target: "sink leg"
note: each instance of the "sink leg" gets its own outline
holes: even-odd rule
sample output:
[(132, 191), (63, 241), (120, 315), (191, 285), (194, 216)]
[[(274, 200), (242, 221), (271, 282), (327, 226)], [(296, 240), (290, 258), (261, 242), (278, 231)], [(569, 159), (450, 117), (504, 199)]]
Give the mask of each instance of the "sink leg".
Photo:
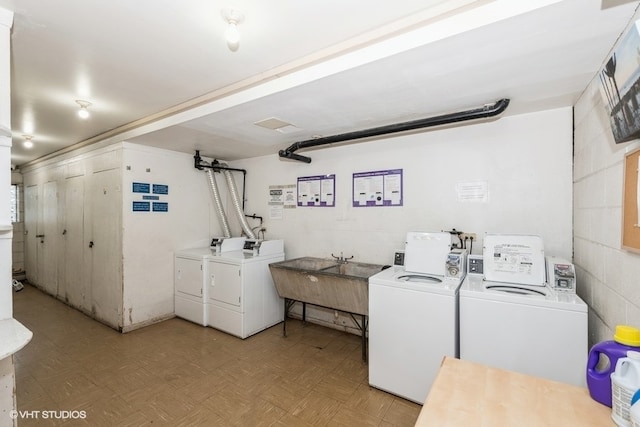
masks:
[(282, 330), (283, 337), (286, 337), (286, 322), (288, 315), (288, 308), (289, 302), (287, 298), (285, 298), (284, 301), (284, 307), (283, 326), (283, 332)]
[(362, 358), (365, 363), (366, 363), (368, 359), (367, 354), (367, 333), (366, 335), (367, 327), (367, 320), (366, 315), (362, 315)]
[(306, 322), (306, 304), (307, 303), (303, 302), (303, 322), (307, 323)]

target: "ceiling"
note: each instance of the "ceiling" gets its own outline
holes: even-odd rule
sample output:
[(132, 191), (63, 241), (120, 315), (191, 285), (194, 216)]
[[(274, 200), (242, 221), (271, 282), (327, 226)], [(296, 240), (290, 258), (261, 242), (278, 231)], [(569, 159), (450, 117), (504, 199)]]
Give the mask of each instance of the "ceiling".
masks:
[[(23, 166), (56, 153), (87, 145), (126, 141), (189, 153), (199, 150), (203, 156), (232, 160), (276, 153), (293, 142), (473, 108), (504, 98), (512, 99), (506, 115), (572, 105), (598, 71), (619, 36), (634, 15), (639, 1), (609, 0), (404, 0), (372, 3), (368, 0), (219, 0), (55, 0), (0, 0), (1, 7), (15, 12), (12, 34), (12, 165)], [(228, 49), (223, 35), (227, 25), (220, 12), (231, 7), (245, 15), (239, 26), (241, 41), (237, 51)], [(273, 117), (292, 125), (280, 131), (262, 128), (253, 123)], [(91, 102), (89, 120), (78, 119), (76, 99)], [(33, 135), (34, 148), (25, 149), (23, 135)]]

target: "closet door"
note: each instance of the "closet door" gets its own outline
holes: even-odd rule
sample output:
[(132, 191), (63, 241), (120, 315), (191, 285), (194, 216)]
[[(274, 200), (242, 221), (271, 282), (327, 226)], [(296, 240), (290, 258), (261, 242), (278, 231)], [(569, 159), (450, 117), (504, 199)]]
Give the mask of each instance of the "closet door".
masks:
[(100, 320), (115, 328), (122, 328), (123, 289), (122, 264), (122, 228), (121, 209), (122, 203), (121, 180), (121, 169), (111, 169), (92, 173), (88, 203), (90, 207), (89, 222), (91, 228), (85, 243), (91, 260), (90, 266), (91, 298), (91, 311), (96, 319)]
[(54, 296), (58, 297), (58, 258), (60, 239), (58, 217), (58, 185), (56, 181), (45, 182), (43, 187), (42, 220), (38, 235), (36, 239), (39, 243), (38, 268), (38, 276), (39, 284), (45, 291)]
[(84, 259), (85, 246), (84, 241), (84, 206), (85, 198), (84, 194), (85, 182), (85, 176), (76, 176), (65, 179), (64, 202), (64, 215), (62, 235), (63, 259), (61, 266), (61, 279), (59, 285), (60, 297), (73, 306), (87, 312), (91, 312), (91, 297), (89, 281), (86, 274)]
[(38, 259), (40, 240), (35, 237), (38, 235), (38, 230), (40, 211), (38, 203), (39, 197), (38, 198), (39, 185), (27, 185), (24, 190), (24, 216), (25, 238), (25, 267), (26, 277), (29, 282), (33, 284), (38, 284)]

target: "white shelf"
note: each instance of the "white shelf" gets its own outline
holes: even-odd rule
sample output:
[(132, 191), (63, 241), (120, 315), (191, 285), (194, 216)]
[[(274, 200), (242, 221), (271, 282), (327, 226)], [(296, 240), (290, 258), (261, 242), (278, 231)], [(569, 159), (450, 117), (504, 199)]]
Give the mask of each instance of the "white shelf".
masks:
[(19, 322), (12, 318), (8, 319), (0, 320), (0, 360), (4, 359), (12, 355), (21, 349), (31, 340), (33, 333)]

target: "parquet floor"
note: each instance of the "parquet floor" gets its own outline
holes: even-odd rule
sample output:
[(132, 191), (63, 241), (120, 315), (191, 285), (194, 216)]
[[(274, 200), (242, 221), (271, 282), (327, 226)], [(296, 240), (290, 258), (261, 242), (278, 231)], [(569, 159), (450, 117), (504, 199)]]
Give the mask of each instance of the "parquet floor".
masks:
[[(360, 337), (316, 325), (289, 319), (287, 325), (287, 337), (283, 337), (280, 324), (244, 340), (176, 318), (124, 334), (119, 333), (95, 321), (26, 283), (24, 290), (14, 294), (14, 317), (35, 333), (32, 341), (14, 357), (20, 427), (60, 425), (105, 426), (382, 426), (414, 426), (421, 406), (370, 387), (368, 383), (367, 365), (361, 361)], [(51, 418), (56, 416), (77, 417), (62, 419)], [(45, 420), (43, 411), (51, 411)]]

